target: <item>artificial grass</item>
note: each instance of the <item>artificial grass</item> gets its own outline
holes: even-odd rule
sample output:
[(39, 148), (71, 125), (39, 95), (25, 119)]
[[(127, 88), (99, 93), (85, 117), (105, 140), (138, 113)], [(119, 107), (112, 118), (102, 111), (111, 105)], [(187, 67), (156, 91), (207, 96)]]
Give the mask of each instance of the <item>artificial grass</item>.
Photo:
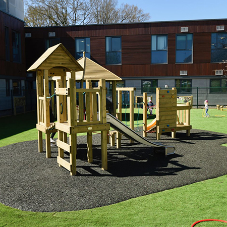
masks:
[[(8, 207), (0, 204), (0, 226), (92, 226), (172, 226), (189, 226), (197, 220), (213, 218), (227, 220), (227, 214), (226, 210), (227, 204), (227, 197), (226, 193), (227, 183), (227, 176), (223, 176), (217, 178), (170, 190), (149, 195), (133, 199), (116, 204), (104, 207), (87, 210), (68, 212), (45, 213), (35, 212), (27, 212)], [(0, 119), (1, 125), (6, 131), (0, 131), (0, 146), (4, 146), (8, 143), (15, 143), (23, 141), (37, 139), (37, 130), (31, 127), (36, 121), (34, 112), (29, 118), (29, 114)], [(201, 109), (191, 111), (191, 121), (193, 128), (219, 132), (227, 134), (226, 126), (227, 120), (227, 116), (223, 117), (218, 117), (215, 115), (224, 115), (224, 112), (212, 109), (209, 110), (210, 118), (203, 118)], [(200, 226), (225, 226), (225, 223), (211, 222), (197, 224)], [(27, 127), (23, 126), (25, 121), (28, 125)], [(23, 127), (20, 133), (20, 127)]]

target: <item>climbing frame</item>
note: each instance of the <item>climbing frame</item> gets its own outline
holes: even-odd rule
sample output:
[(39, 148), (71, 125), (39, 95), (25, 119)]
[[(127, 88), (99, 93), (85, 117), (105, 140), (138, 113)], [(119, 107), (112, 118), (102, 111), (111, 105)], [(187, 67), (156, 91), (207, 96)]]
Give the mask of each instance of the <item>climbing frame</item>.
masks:
[(190, 130), (192, 127), (190, 124), (190, 110), (192, 107), (192, 97), (190, 98), (191, 102), (190, 103), (188, 102), (184, 104), (177, 104), (177, 90), (176, 88), (168, 89), (164, 89), (156, 88), (156, 136), (157, 140), (159, 140), (162, 133), (169, 132), (171, 132), (172, 138), (176, 138), (176, 131), (186, 130), (188, 136), (190, 136)]

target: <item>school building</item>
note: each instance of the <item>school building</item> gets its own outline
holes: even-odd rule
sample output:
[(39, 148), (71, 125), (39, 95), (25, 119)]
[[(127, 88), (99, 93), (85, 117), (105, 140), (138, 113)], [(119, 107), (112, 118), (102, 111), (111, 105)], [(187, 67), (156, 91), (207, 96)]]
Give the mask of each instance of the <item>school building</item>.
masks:
[[(0, 45), (0, 103), (1, 101), (0, 111), (9, 108), (12, 103), (3, 101), (10, 99), (11, 95), (17, 96), (24, 95), (33, 94), (35, 90), (35, 74), (25, 72), (43, 53), (47, 48), (61, 42), (76, 59), (80, 58), (84, 51), (86, 56), (114, 73), (124, 80), (117, 86), (136, 87), (136, 96), (140, 96), (144, 92), (148, 92), (149, 95), (153, 95), (155, 102), (155, 87), (177, 87), (178, 95), (193, 95), (194, 99), (194, 105), (203, 105), (203, 100), (208, 99), (210, 105), (217, 105), (215, 104), (227, 105), (227, 79), (226, 75), (227, 51), (227, 19), (152, 22), (121, 24), (93, 25), (80, 25), (61, 27), (25, 27), (23, 19), (13, 15), (3, 10), (0, 4), (0, 40), (2, 45)], [(32, 100), (32, 107), (36, 104)], [(111, 87), (111, 83), (107, 86)]]

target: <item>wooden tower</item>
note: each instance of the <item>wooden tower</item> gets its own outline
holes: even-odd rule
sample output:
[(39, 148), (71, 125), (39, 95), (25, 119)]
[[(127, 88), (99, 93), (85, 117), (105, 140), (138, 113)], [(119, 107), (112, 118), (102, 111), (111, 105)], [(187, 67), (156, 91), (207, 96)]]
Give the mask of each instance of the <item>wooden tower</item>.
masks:
[[(27, 71), (36, 71), (37, 91), (37, 115), (38, 121), (36, 126), (38, 130), (38, 148), (39, 152), (43, 152), (42, 139), (42, 133), (45, 133), (46, 137), (46, 156), (51, 158), (50, 141), (50, 133), (57, 129), (58, 133), (58, 138), (57, 142), (58, 150), (58, 154), (57, 161), (59, 165), (69, 170), (71, 175), (76, 175), (77, 135), (79, 133), (87, 132), (87, 151), (88, 161), (92, 163), (92, 132), (97, 131), (101, 131), (102, 168), (107, 170), (107, 133), (110, 127), (110, 125), (106, 123), (106, 86), (105, 79), (99, 79), (99, 88), (91, 88), (88, 80), (86, 89), (76, 89), (76, 71), (83, 71), (83, 67), (75, 60), (62, 44), (59, 44), (48, 49)], [(50, 130), (51, 124), (50, 120), (49, 95), (49, 79), (52, 79), (56, 80), (56, 85), (55, 92), (57, 104), (57, 121), (55, 124), (55, 129)], [(70, 155), (69, 162), (64, 158), (64, 151), (67, 151)], [(97, 93), (99, 98), (99, 108), (97, 108)], [(86, 106), (86, 118), (84, 118), (84, 110)], [(83, 95), (85, 95), (86, 103), (84, 107), (84, 102)], [(76, 102), (76, 97), (79, 96), (78, 106)], [(99, 118), (97, 118), (97, 113), (99, 113)]]

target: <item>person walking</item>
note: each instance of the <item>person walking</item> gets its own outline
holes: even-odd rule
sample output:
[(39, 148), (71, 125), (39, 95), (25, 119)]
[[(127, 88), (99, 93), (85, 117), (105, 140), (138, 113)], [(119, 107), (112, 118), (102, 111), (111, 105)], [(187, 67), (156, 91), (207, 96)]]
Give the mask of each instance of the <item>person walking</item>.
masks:
[(205, 113), (206, 113), (205, 117), (209, 117), (208, 110), (209, 110), (208, 105), (208, 100), (206, 100), (204, 101), (205, 109)]

